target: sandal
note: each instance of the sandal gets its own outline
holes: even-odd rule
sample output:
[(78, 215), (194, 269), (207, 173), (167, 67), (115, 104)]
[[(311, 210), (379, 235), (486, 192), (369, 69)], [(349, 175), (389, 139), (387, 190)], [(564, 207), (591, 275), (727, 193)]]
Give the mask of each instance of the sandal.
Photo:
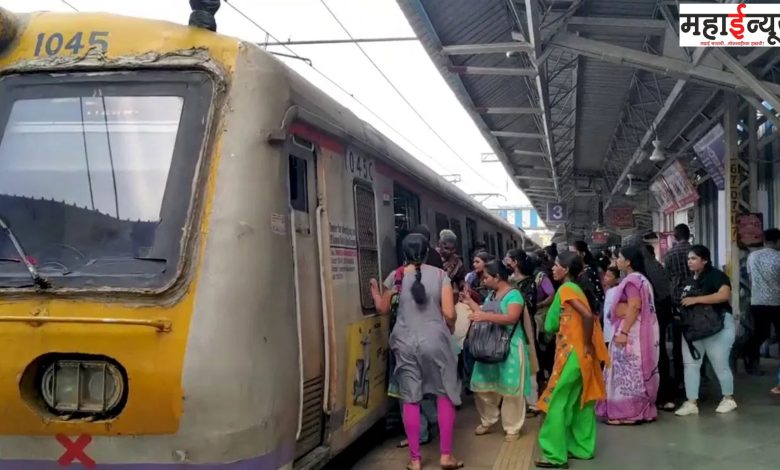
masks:
[(517, 441), (520, 437), (520, 433), (507, 433), (504, 438), (504, 442), (512, 442)]
[(443, 470), (454, 470), (459, 469), (464, 467), (464, 463), (455, 459), (456, 458), (452, 457), (453, 460), (451, 462), (443, 464), (440, 461), (440, 468)]
[[(422, 470), (422, 461), (420, 460), (410, 460), (408, 464), (407, 462), (406, 469), (409, 470)], [(417, 464), (416, 466), (414, 465)]]
[(662, 410), (665, 411), (674, 411), (676, 408), (676, 406), (674, 402), (667, 402), (660, 406), (661, 411)]
[(638, 425), (643, 423), (640, 421), (634, 421), (612, 420), (607, 420), (604, 424), (615, 426), (621, 426), (621, 425), (625, 426)]
[(544, 460), (538, 460), (534, 463), (537, 468), (558, 468), (567, 469), (569, 468), (568, 463), (564, 462), (559, 464), (551, 462)]
[(780, 395), (780, 385), (779, 385), (777, 386), (776, 386), (770, 390), (770, 393), (777, 395)]
[(490, 433), (490, 427), (487, 427), (482, 425), (478, 425), (473, 433), (477, 436), (482, 436), (487, 434)]

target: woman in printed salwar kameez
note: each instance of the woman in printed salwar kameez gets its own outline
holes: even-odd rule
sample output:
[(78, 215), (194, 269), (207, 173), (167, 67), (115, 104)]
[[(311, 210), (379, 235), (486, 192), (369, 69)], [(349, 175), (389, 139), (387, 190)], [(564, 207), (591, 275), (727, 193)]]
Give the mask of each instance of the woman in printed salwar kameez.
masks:
[(556, 342), (555, 363), (549, 383), (538, 403), (538, 408), (547, 414), (539, 433), (539, 444), (544, 457), (535, 463), (538, 468), (568, 468), (568, 458), (587, 460), (594, 458), (596, 442), (596, 426), (595, 403), (607, 396), (600, 364), (609, 360), (598, 318), (590, 309), (587, 298), (581, 287), (575, 282), (583, 268), (582, 262), (574, 253), (564, 252), (557, 257), (553, 269), (553, 278), (564, 283), (558, 290), (545, 320), (545, 332), (557, 333)]

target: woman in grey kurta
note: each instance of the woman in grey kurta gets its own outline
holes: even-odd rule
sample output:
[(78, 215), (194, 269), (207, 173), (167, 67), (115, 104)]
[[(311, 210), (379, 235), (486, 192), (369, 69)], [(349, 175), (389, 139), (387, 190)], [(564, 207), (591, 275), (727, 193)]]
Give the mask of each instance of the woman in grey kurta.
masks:
[[(456, 411), (455, 406), (460, 404), (460, 389), (457, 376), (457, 358), (452, 347), (450, 325), (454, 325), (455, 318), (454, 301), (450, 279), (443, 270), (422, 263), (426, 258), (429, 247), (428, 240), (420, 234), (409, 234), (402, 242), (404, 255), (408, 264), (403, 269), (396, 323), (390, 336), (389, 344), (396, 361), (393, 377), (398, 384), (403, 403), (403, 420), (409, 446), (411, 460), (407, 468), (415, 470), (421, 468), (419, 437), (420, 431), (420, 402), (425, 394), (436, 395), (440, 438), (440, 464), (443, 469), (455, 469), (464, 466), (452, 456), (452, 441)], [(372, 296), (379, 312), (385, 314), (390, 311), (391, 300), (396, 288), (395, 271), (385, 281), (385, 291), (380, 293), (377, 280), (371, 279)]]

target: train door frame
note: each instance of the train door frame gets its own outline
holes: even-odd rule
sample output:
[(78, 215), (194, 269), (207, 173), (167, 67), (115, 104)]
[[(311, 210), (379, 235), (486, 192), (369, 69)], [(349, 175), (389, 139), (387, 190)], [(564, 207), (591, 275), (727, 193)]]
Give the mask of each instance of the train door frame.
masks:
[(320, 211), (319, 185), (317, 167), (317, 155), (313, 143), (294, 135), (288, 139), (284, 154), (286, 162), (288, 181), (288, 201), (292, 240), (299, 342), (300, 395), (298, 432), (295, 453), (295, 459), (301, 458), (322, 444), (325, 436), (325, 414), (323, 409), (326, 383), (325, 328), (323, 317), (323, 302), (319, 260), (320, 245), (316, 219)]

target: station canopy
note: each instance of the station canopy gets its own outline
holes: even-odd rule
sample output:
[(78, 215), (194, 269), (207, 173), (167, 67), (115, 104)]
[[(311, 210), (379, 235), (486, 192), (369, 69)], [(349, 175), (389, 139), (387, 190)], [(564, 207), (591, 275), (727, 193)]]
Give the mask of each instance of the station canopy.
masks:
[[(771, 109), (780, 109), (777, 104), (780, 48), (680, 48), (678, 34), (679, 9), (674, 0), (398, 0), (399, 5), (434, 63), (491, 146), (497, 156), (543, 218), (550, 202), (562, 202), (566, 209), (565, 222), (556, 229), (567, 238), (588, 238), (593, 230), (610, 222), (603, 219), (604, 209), (633, 207), (635, 225), (631, 230), (650, 230), (656, 204), (647, 187), (668, 166), (679, 160), (693, 183), (701, 181), (703, 173), (692, 146), (722, 118), (724, 92), (735, 91), (760, 112), (757, 125), (768, 119), (777, 127), (780, 122)], [(661, 161), (650, 161), (657, 140), (666, 158)], [(637, 195), (625, 196), (629, 183)], [(733, 0), (708, 3), (739, 3)], [(763, 138), (774, 139), (779, 131)]]

